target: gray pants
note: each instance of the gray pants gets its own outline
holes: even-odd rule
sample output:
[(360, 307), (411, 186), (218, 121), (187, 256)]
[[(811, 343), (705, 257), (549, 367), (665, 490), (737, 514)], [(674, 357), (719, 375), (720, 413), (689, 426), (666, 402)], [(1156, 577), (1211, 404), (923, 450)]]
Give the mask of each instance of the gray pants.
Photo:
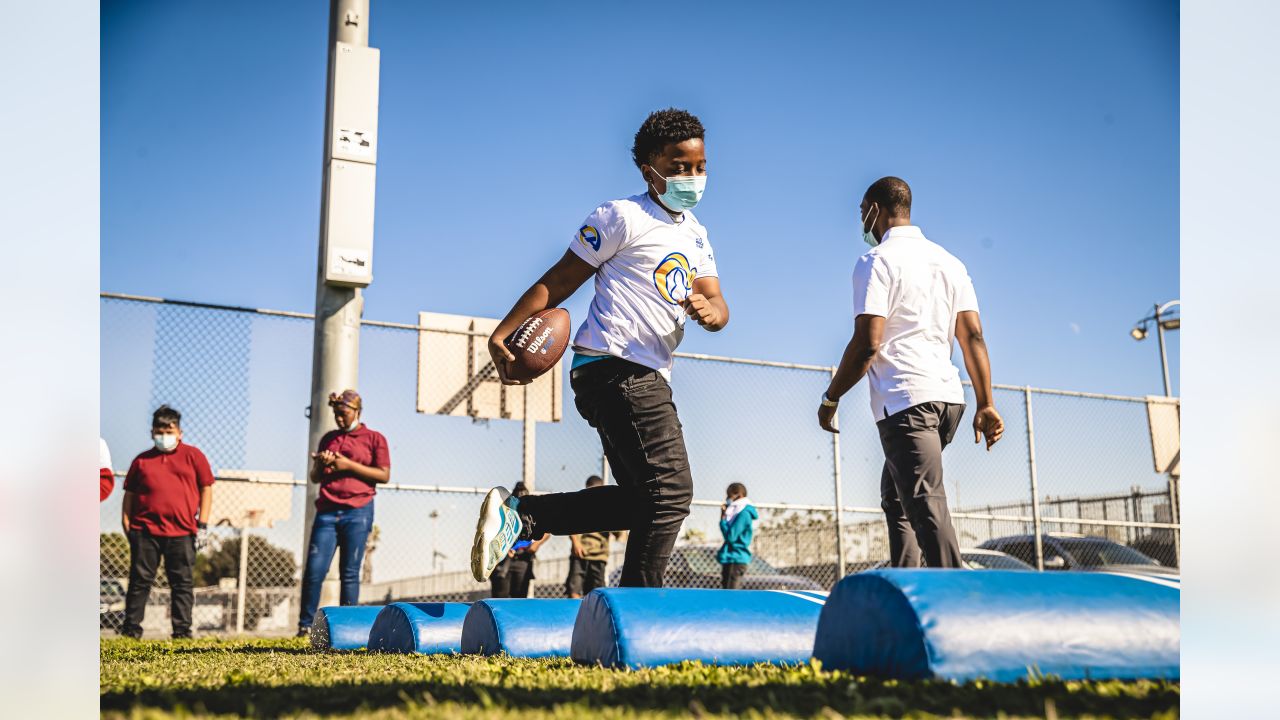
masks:
[(928, 401), (899, 412), (877, 423), (886, 459), (881, 484), (882, 508), (886, 514), (892, 567), (920, 567), (923, 553), (924, 565), (933, 568), (963, 568), (958, 542), (947, 507), (943, 478), (942, 451), (953, 439), (965, 409), (965, 405)]

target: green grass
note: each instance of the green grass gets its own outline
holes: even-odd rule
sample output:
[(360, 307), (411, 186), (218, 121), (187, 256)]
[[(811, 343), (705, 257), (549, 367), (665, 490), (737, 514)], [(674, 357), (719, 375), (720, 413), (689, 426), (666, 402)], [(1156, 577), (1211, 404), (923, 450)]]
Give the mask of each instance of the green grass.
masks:
[(808, 717), (1057, 717), (1176, 718), (1180, 685), (1166, 682), (1066, 682), (1042, 678), (1011, 684), (883, 681), (821, 670), (817, 666), (724, 668), (691, 663), (652, 670), (619, 671), (577, 666), (566, 660), (542, 661), (462, 656), (444, 657), (374, 654), (362, 652), (325, 654), (311, 651), (304, 640), (211, 640), (144, 642), (113, 638), (101, 640), (101, 708), (106, 718), (252, 717), (339, 718), (355, 717), (400, 720), (408, 718), (651, 718), (743, 716), (761, 718)]

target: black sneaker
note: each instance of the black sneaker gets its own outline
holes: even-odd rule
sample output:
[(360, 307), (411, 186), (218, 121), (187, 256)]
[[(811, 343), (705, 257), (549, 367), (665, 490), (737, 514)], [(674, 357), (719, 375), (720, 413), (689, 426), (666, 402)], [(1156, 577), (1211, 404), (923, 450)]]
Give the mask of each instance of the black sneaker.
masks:
[(310, 633), (310, 628), (299, 627), (299, 628), (295, 636), (299, 638), (309, 637)]

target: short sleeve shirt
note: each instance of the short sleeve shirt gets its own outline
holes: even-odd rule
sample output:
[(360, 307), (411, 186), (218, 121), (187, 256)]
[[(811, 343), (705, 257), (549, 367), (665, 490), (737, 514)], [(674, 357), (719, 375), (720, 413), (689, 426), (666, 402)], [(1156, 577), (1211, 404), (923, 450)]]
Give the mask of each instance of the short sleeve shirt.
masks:
[[(390, 457), (387, 441), (381, 433), (370, 429), (363, 424), (349, 432), (334, 430), (323, 436), (318, 449), (322, 451), (330, 451), (366, 466), (385, 468), (391, 468)], [(374, 484), (349, 472), (327, 472), (322, 475), (320, 487), (315, 506), (321, 512), (362, 507), (372, 501), (376, 491)]]
[(707, 231), (690, 211), (685, 211), (678, 223), (645, 193), (624, 199), (604, 203), (588, 216), (571, 241), (570, 250), (595, 268), (594, 295), (587, 318), (575, 334), (574, 347), (592, 354), (613, 355), (653, 369), (669, 379), (674, 352), (683, 338), (685, 318), (680, 302), (692, 293), (694, 281), (700, 277), (719, 277)]
[(964, 393), (957, 367), (951, 361), (957, 314), (967, 311), (979, 311), (973, 284), (963, 263), (940, 246), (928, 240), (917, 226), (891, 227), (880, 244), (859, 258), (853, 274), (853, 315), (868, 314), (886, 318), (880, 351), (872, 362), (868, 375), (873, 416), (878, 421), (908, 408), (926, 402), (964, 403)]
[(194, 446), (180, 442), (172, 452), (163, 452), (154, 448), (137, 455), (126, 474), (123, 490), (134, 494), (134, 503), (129, 525), (155, 536), (176, 537), (196, 534), (200, 489), (213, 485), (215, 480), (208, 461), (204, 454)]

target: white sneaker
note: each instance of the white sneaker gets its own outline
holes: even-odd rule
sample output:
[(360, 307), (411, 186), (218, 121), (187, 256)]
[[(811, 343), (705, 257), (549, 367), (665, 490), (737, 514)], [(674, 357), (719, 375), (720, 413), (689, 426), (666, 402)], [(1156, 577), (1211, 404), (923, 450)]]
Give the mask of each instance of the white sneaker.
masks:
[(513, 507), (509, 492), (503, 487), (495, 487), (486, 495), (481, 509), (474, 540), (471, 558), (471, 567), (475, 581), (484, 582), (488, 579), (498, 564), (502, 561), (518, 539), (522, 528), (522, 524), (518, 514)]

